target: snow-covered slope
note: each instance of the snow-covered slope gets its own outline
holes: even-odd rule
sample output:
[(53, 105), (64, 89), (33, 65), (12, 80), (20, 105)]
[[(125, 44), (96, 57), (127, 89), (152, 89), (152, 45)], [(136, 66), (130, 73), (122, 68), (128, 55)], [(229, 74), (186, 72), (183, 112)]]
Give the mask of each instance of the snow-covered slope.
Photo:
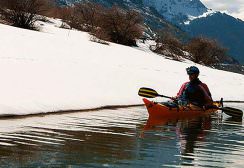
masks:
[[(176, 94), (181, 84), (189, 79), (185, 72), (185, 68), (193, 64), (188, 61), (184, 63), (170, 60), (146, 50), (142, 47), (138, 48), (133, 48), (115, 44), (105, 45), (100, 44), (89, 41), (89, 35), (83, 32), (61, 29), (53, 26), (57, 24), (45, 23), (42, 27), (42, 32), (31, 31), (0, 24), (0, 75), (1, 79), (0, 88), (0, 115), (17, 115), (66, 110), (86, 109), (99, 107), (109, 105), (125, 105), (142, 103), (141, 99), (137, 94), (139, 88), (144, 86), (153, 88), (166, 95), (172, 96)], [(222, 97), (229, 100), (244, 100), (244, 76), (242, 75), (207, 68), (199, 65), (201, 72), (200, 78), (209, 85), (215, 100), (219, 100)]]
[[(233, 57), (241, 63), (244, 64), (244, 39), (244, 30), (243, 28), (244, 22), (230, 16), (226, 14), (221, 14), (220, 12), (211, 10), (206, 7), (200, 0), (55, 0), (61, 5), (69, 5), (75, 2), (79, 2), (90, 1), (99, 3), (107, 6), (111, 6), (115, 4), (119, 5), (123, 8), (131, 9), (135, 9), (139, 11), (143, 15), (145, 19), (145, 23), (155, 30), (159, 30), (163, 27), (172, 27), (176, 33), (180, 32), (180, 36), (188, 38), (191, 36), (205, 36), (212, 39), (216, 39), (222, 46), (229, 49), (228, 54)], [(174, 26), (171, 25), (178, 25), (178, 29)], [(186, 36), (187, 33), (189, 36)]]

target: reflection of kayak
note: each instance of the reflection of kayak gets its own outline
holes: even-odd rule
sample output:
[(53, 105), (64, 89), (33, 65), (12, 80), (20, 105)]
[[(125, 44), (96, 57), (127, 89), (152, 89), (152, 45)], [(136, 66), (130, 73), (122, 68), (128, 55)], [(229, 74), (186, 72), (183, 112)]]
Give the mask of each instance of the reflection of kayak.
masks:
[[(212, 109), (204, 110), (202, 108), (192, 105), (188, 106), (190, 107), (182, 108), (176, 108), (168, 107), (165, 105), (158, 103), (156, 103), (144, 98), (143, 100), (147, 108), (149, 115), (150, 119), (151, 117), (156, 118), (170, 118), (174, 119), (187, 118), (195, 117), (204, 115), (212, 113), (217, 111), (216, 109)], [(219, 103), (215, 103), (216, 106), (220, 106), (220, 104)]]

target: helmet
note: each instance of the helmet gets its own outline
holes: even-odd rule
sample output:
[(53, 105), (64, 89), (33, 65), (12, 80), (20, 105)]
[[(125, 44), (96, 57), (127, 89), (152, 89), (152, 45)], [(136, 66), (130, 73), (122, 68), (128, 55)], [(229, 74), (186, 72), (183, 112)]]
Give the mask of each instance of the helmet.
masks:
[(195, 74), (199, 74), (200, 73), (199, 69), (195, 66), (193, 66), (186, 68), (186, 70), (188, 75)]

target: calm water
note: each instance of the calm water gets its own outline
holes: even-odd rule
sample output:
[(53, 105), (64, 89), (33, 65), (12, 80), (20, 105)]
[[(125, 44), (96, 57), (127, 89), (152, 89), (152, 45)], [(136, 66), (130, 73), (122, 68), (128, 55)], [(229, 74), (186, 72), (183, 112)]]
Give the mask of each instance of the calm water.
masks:
[[(205, 118), (201, 118), (188, 121), (162, 121), (160, 125), (154, 126), (147, 126), (147, 112), (144, 107), (137, 107), (133, 108), (106, 110), (91, 112), (70, 113), (57, 115), (48, 115), (20, 118), (16, 118), (0, 119), (0, 167), (31, 167), (35, 168), (42, 167), (65, 167), (69, 168), (88, 167), (123, 167), (127, 168), (144, 167), (212, 167), (216, 168), (221, 167), (244, 167), (244, 132), (242, 120), (236, 121), (224, 115), (222, 120), (220, 114)], [(244, 109), (244, 104), (238, 104), (237, 107)]]

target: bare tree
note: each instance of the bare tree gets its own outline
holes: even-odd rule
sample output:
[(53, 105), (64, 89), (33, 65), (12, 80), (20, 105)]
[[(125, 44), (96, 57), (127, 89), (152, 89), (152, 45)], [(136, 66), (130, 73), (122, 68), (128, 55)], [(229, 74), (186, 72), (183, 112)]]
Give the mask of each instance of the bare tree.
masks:
[(102, 6), (96, 3), (86, 2), (80, 2), (82, 3), (77, 3), (73, 6), (69, 6), (57, 8), (57, 12), (58, 14), (57, 16), (67, 23), (73, 28), (84, 31), (91, 32), (96, 31), (99, 25), (99, 21), (101, 14), (101, 12), (103, 12), (106, 10)]
[(140, 38), (143, 34), (143, 30), (142, 26), (143, 20), (141, 15), (137, 12), (132, 10), (128, 11), (124, 11), (118, 7), (117, 6), (113, 6), (112, 8), (107, 10), (103, 15), (101, 18), (101, 27), (107, 35), (111, 41), (117, 43), (131, 46), (135, 46), (136, 44), (136, 39)]
[(76, 20), (82, 25), (82, 29), (86, 31), (91, 32), (97, 29), (99, 25), (99, 23), (100, 17), (102, 12), (105, 11), (104, 7), (96, 3), (86, 2), (84, 3), (82, 3), (76, 4), (74, 9), (75, 15)]
[(29, 29), (35, 29), (34, 23), (40, 18), (39, 14), (40, 15), (44, 14), (48, 9), (50, 0), (1, 0), (0, 14), (1, 14), (3, 18), (14, 26)]
[(162, 29), (164, 30), (159, 31), (156, 40), (156, 45), (153, 50), (154, 52), (168, 56), (174, 59), (175, 60), (181, 60), (184, 55), (183, 49), (183, 45), (180, 40), (173, 35), (172, 32)]
[(222, 47), (218, 44), (216, 40), (213, 40), (201, 37), (195, 37), (197, 38), (193, 38), (187, 45), (186, 48), (192, 55), (192, 61), (196, 62), (197, 63), (201, 63), (209, 66), (222, 62), (226, 59), (226, 53), (227, 49)]
[(113, 42), (131, 46), (136, 46), (136, 39), (140, 38), (143, 34), (143, 25), (142, 27), (143, 21), (142, 16), (137, 12), (133, 10), (129, 11), (125, 11), (114, 5), (112, 8), (106, 8), (98, 4), (89, 2), (81, 2), (83, 3), (78, 3), (71, 7), (59, 8), (57, 12), (60, 18), (61, 18), (73, 28), (80, 30), (89, 32), (93, 35), (102, 40), (112, 41)]
[(75, 22), (74, 19), (74, 15), (75, 15), (74, 11), (74, 7), (67, 6), (63, 7), (56, 7), (53, 11), (53, 17), (54, 17), (62, 19), (64, 25), (66, 23), (72, 28), (77, 27), (76, 25), (77, 23), (80, 27), (80, 24)]

